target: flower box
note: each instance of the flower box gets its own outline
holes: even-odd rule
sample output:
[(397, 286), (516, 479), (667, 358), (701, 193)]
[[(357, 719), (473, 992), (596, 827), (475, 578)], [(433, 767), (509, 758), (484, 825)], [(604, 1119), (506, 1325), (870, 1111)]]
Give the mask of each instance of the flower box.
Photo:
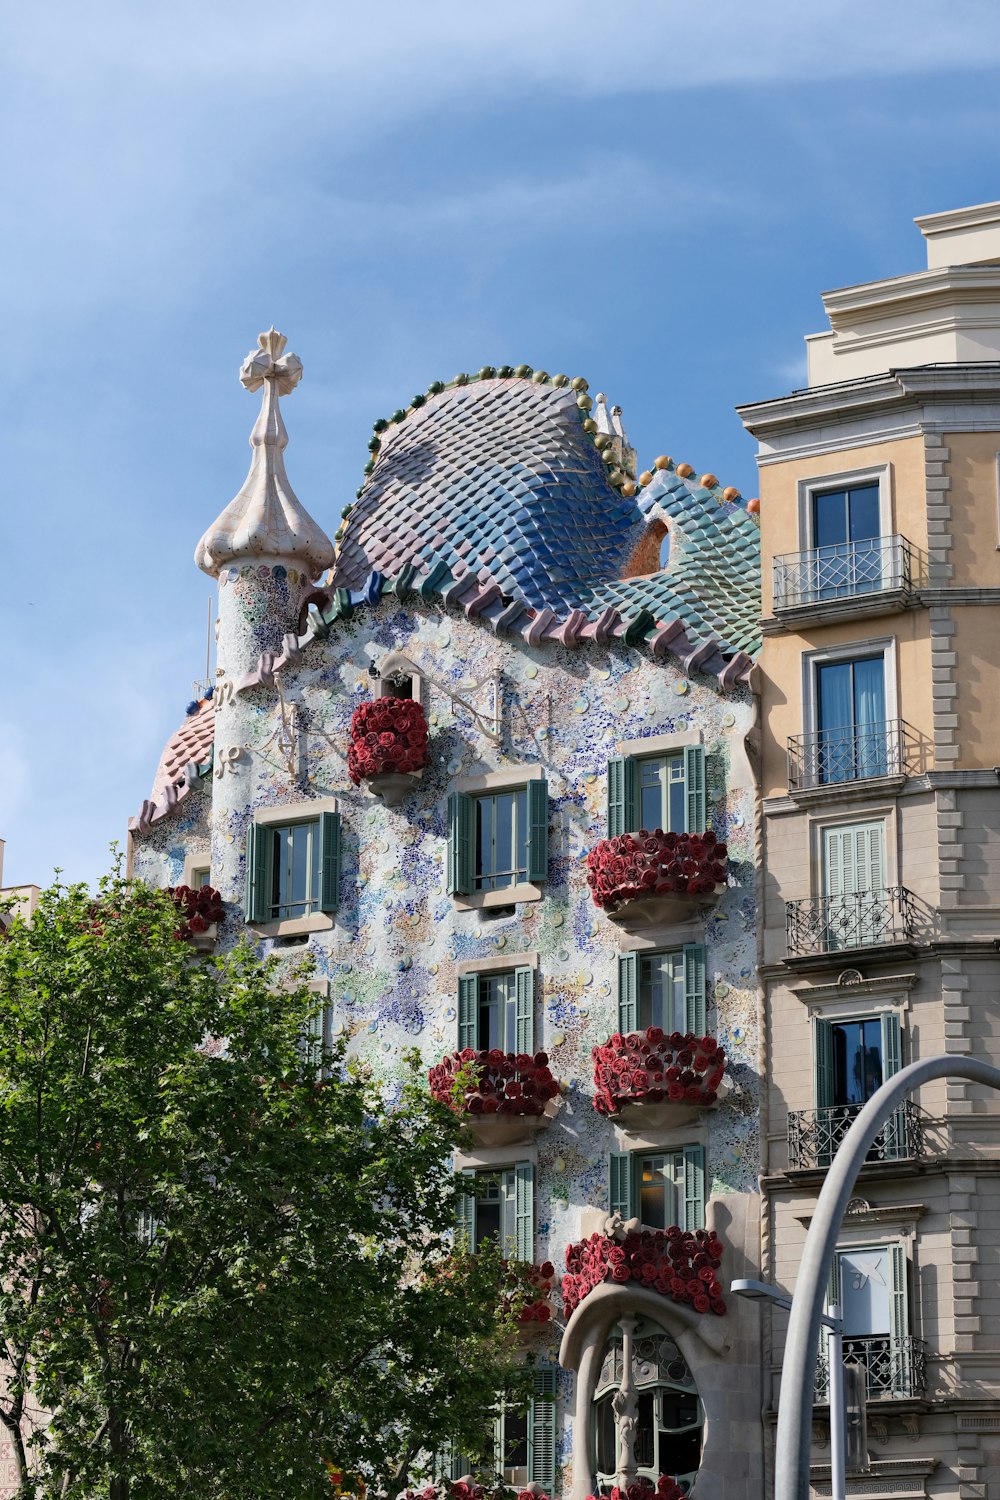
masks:
[(479, 1146), (514, 1144), (547, 1125), (557, 1112), (561, 1102), (558, 1084), (549, 1070), (547, 1053), (505, 1053), (498, 1049), (484, 1050), (468, 1048), (450, 1054), (429, 1070), (428, 1079), (432, 1095), (464, 1116)]
[(347, 770), (355, 786), (365, 782), (387, 805), (396, 806), (415, 784), (424, 768), (429, 764), (427, 720), (422, 705), (413, 699), (384, 696), (356, 708), (351, 719)]
[(623, 1119), (627, 1124), (645, 1125), (675, 1123), (685, 1123), (692, 1110), (699, 1110), (714, 1105), (723, 1081), (726, 1053), (712, 1037), (698, 1037), (691, 1033), (666, 1033), (652, 1026), (645, 1031), (626, 1034), (615, 1033), (608, 1041), (593, 1048), (595, 1093), (594, 1108), (602, 1115)]
[(522, 1332), (529, 1333), (539, 1326), (549, 1323), (554, 1315), (553, 1295), (555, 1288), (556, 1272), (552, 1262), (547, 1261), (537, 1265), (521, 1265), (512, 1290), (502, 1294), (509, 1310), (516, 1320)]
[(650, 1478), (639, 1476), (626, 1487), (612, 1486), (609, 1496), (588, 1496), (586, 1500), (686, 1500), (686, 1493), (673, 1477), (661, 1475), (655, 1486)]
[(217, 924), (224, 918), (225, 912), (219, 892), (210, 886), (194, 888), (183, 885), (167, 889), (174, 901), (182, 920), (174, 936), (186, 940), (198, 951), (212, 951), (217, 935)]
[(688, 1233), (675, 1226), (665, 1230), (627, 1230), (620, 1239), (596, 1233), (566, 1248), (567, 1271), (562, 1280), (563, 1305), (568, 1319), (588, 1294), (607, 1281), (624, 1284), (631, 1281), (702, 1313), (725, 1314), (726, 1306), (716, 1273), (720, 1265), (723, 1246), (714, 1234), (703, 1229)]
[(625, 834), (600, 841), (587, 855), (588, 881), (594, 903), (617, 921), (635, 918), (648, 921), (673, 920), (690, 912), (691, 908), (717, 896), (726, 886), (727, 847), (709, 830), (702, 834), (665, 833), (659, 829)]

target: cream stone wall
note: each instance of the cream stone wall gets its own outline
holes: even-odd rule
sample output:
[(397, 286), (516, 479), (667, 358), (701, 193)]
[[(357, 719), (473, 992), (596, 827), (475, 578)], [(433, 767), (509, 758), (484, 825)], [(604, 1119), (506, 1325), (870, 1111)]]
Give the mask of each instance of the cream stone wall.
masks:
[(944, 468), (950, 484), (947, 492), (953, 514), (951, 561), (955, 570), (954, 581), (967, 586), (994, 587), (1000, 585), (1000, 514), (998, 507), (998, 456), (1000, 452), (1000, 431), (948, 433), (944, 440), (950, 456)]

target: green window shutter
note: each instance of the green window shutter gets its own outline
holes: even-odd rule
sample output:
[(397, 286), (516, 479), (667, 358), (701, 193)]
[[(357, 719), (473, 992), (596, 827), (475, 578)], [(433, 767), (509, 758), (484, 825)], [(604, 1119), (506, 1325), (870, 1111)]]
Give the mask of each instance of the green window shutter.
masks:
[(534, 970), (528, 966), (515, 970), (515, 1039), (516, 1051), (520, 1053), (534, 1053)]
[[(828, 1292), (828, 1306), (840, 1306), (841, 1294), (841, 1258), (839, 1252), (834, 1255), (831, 1267)], [(825, 1347), (825, 1333), (822, 1337)]]
[(703, 944), (687, 944), (682, 948), (683, 959), (686, 1029), (699, 1037), (705, 1036), (706, 1022), (706, 950)]
[(704, 1228), (705, 1210), (705, 1185), (704, 1148), (700, 1144), (683, 1147), (683, 1215), (681, 1227), (688, 1232)]
[(247, 922), (262, 922), (270, 919), (270, 896), (273, 847), (273, 835), (268, 825), (252, 824), (248, 832), (246, 849), (245, 918)]
[(534, 1393), (529, 1406), (528, 1437), (528, 1482), (540, 1484), (548, 1495), (554, 1490), (555, 1474), (556, 1417), (555, 1400), (557, 1371), (551, 1364), (541, 1364), (534, 1372)]
[(528, 838), (527, 851), (527, 877), (529, 882), (538, 883), (546, 880), (548, 872), (548, 829), (549, 807), (547, 780), (532, 780), (527, 783)]
[(618, 964), (619, 986), (618, 1002), (619, 1010), (619, 1031), (624, 1035), (638, 1030), (638, 976), (639, 962), (637, 952), (620, 954)]
[(454, 1446), (449, 1444), (448, 1452), (445, 1458), (446, 1470), (450, 1475), (452, 1481), (456, 1482), (472, 1471), (472, 1464), (464, 1455), (454, 1450)]
[(907, 1301), (907, 1263), (903, 1244), (896, 1242), (888, 1247), (890, 1278), (890, 1306), (892, 1339), (896, 1347), (892, 1353), (892, 1379), (893, 1393), (897, 1395), (910, 1395), (909, 1362), (905, 1356), (902, 1342), (909, 1334), (909, 1325)]
[(458, 1049), (478, 1048), (478, 993), (479, 977), (476, 973), (459, 976), (458, 985)]
[(333, 913), (338, 909), (340, 897), (341, 842), (341, 818), (338, 812), (322, 812), (320, 819), (319, 834), (321, 841), (321, 871), (319, 908), (325, 913)]
[[(460, 1190), (456, 1197), (456, 1210), (454, 1244), (457, 1251), (468, 1254), (476, 1250), (476, 1198), (471, 1194)], [(474, 1176), (472, 1169), (463, 1169), (461, 1176), (466, 1179)]]
[[(886, 1012), (881, 1015), (882, 1063), (884, 1081), (899, 1071), (901, 1066), (901, 1034), (898, 1013)], [(906, 1155), (905, 1115), (903, 1105), (897, 1105), (887, 1120), (883, 1130), (883, 1147), (886, 1160), (898, 1160)]]
[(636, 1217), (636, 1200), (634, 1162), (631, 1153), (611, 1153), (610, 1158), (609, 1183), (610, 1189), (610, 1212), (619, 1214), (624, 1221)]
[(901, 1034), (899, 1018), (897, 1012), (884, 1012), (881, 1017), (883, 1079), (886, 1080), (901, 1069)]
[(534, 1165), (528, 1161), (515, 1164), (515, 1234), (516, 1258), (521, 1261), (533, 1262), (534, 1256)]
[(707, 823), (705, 756), (704, 748), (698, 745), (684, 747), (684, 767), (686, 798), (686, 826), (684, 831), (691, 833), (704, 833)]
[(638, 787), (637, 764), (634, 758), (626, 756), (611, 759), (608, 763), (608, 786), (607, 837), (615, 837), (627, 832), (636, 832), (639, 819), (638, 806)]
[(818, 1019), (815, 1024), (816, 1105), (820, 1109), (832, 1107), (834, 1088), (834, 1068), (832, 1028), (829, 1023)]
[(451, 792), (448, 801), (448, 853), (447, 860), (448, 882), (448, 893), (452, 895), (468, 895), (472, 887), (472, 829), (473, 817), (472, 798), (465, 793)]

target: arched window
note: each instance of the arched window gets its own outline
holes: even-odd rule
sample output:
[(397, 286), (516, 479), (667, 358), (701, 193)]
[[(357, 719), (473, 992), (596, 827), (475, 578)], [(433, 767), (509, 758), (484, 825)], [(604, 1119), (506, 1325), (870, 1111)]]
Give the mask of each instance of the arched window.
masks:
[[(654, 1324), (646, 1320), (637, 1326), (633, 1342), (634, 1378), (638, 1399), (638, 1428), (634, 1451), (639, 1473), (655, 1483), (662, 1474), (674, 1478), (686, 1492), (694, 1482), (701, 1460), (704, 1412), (691, 1371), (675, 1342)], [(599, 1485), (604, 1489), (614, 1484), (618, 1458), (617, 1428), (612, 1403), (622, 1381), (622, 1335), (610, 1336), (595, 1391), (596, 1472)]]

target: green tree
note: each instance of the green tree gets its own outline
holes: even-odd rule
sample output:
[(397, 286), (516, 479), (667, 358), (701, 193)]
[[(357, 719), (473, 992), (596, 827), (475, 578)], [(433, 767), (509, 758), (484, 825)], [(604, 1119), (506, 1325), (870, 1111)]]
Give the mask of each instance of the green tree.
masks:
[(123, 880), (117, 872), (103, 881), (96, 899), (83, 887), (54, 887), (43, 895), (30, 926), (11, 921), (0, 947), (0, 1416), (14, 1449), (24, 1496), (125, 1500), (195, 1495), (204, 1500), (329, 1496), (327, 1460), (393, 1493), (420, 1474), (419, 1456), (455, 1440), (463, 1453), (484, 1455), (497, 1395), (523, 1397), (530, 1376), (517, 1356), (516, 1334), (496, 1295), (499, 1266), (489, 1255), (454, 1257), (449, 1236), (461, 1183), (449, 1164), (458, 1135), (454, 1114), (427, 1095), (413, 1057), (390, 1106), (368, 1076), (337, 1053), (309, 1056), (302, 1043), (317, 1002), (301, 975), (291, 986), (283, 962), (261, 961), (246, 943), (218, 957), (199, 957), (177, 936), (178, 916), (170, 896)]

